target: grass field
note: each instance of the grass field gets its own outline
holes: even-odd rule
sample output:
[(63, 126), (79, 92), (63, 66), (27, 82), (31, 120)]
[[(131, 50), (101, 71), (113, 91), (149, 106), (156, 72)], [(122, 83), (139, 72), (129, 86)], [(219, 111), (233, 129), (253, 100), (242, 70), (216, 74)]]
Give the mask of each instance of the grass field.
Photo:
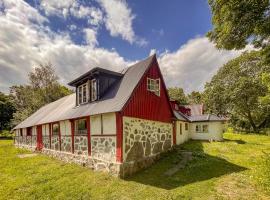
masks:
[(60, 161), (41, 155), (28, 158), (20, 158), (16, 155), (29, 152), (28, 151), (15, 148), (10, 140), (0, 140), (0, 199), (253, 199), (270, 199), (270, 167), (269, 156), (267, 162), (267, 156), (270, 152), (270, 136), (249, 135), (245, 135), (226, 133), (224, 142), (207, 142), (191, 141), (177, 148), (185, 149), (193, 152), (194, 157), (185, 168), (177, 172), (174, 176), (170, 177), (165, 176), (164, 172), (175, 165), (181, 158), (176, 151), (167, 154), (156, 164), (150, 168), (127, 179), (123, 180), (110, 176), (100, 172), (94, 172), (83, 167), (71, 164), (66, 164)]

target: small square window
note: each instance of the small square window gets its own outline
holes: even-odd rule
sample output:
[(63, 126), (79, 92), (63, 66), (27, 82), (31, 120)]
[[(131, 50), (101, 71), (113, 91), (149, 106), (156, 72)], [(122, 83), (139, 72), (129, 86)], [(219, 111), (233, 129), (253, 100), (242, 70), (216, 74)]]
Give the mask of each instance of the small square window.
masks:
[(204, 133), (208, 133), (208, 125), (203, 125), (202, 128), (203, 126), (203, 131)]
[(59, 125), (58, 123), (54, 123), (52, 128), (53, 130), (52, 131), (52, 135), (57, 135), (55, 136), (59, 135), (60, 132)]
[(154, 93), (155, 95), (160, 96), (160, 79), (155, 79), (147, 78), (147, 90)]
[(185, 123), (185, 130), (188, 130), (188, 123)]
[(196, 125), (196, 132), (201, 132), (201, 125)]
[(87, 123), (86, 119), (78, 119), (80, 120), (76, 120), (75, 123), (75, 135), (87, 135)]

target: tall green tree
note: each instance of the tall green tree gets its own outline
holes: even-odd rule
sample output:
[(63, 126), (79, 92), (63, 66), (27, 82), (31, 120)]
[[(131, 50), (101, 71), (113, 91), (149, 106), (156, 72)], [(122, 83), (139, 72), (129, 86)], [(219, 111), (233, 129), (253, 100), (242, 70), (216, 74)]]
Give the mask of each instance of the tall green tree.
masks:
[(253, 52), (243, 54), (239, 57), (230, 61), (222, 67), (212, 79), (211, 82), (205, 85), (204, 100), (208, 111), (216, 114), (225, 115), (229, 115), (233, 121), (247, 128), (251, 127), (256, 132), (261, 128), (270, 115), (270, 112), (267, 112), (267, 105), (261, 103), (260, 99), (258, 98), (267, 96), (267, 87), (262, 83), (261, 78), (262, 74), (266, 73), (270, 73), (270, 65), (266, 65), (261, 62), (262, 58), (260, 52), (253, 51)]
[(188, 104), (200, 104), (204, 102), (202, 101), (203, 99), (202, 93), (201, 93), (197, 91), (192, 91), (191, 93), (187, 95)]
[(29, 84), (27, 85), (12, 86), (10, 92), (13, 97), (14, 101), (14, 105), (17, 111), (13, 114), (13, 118), (12, 122), (14, 126), (19, 123), (36, 111), (41, 107), (47, 104), (72, 93), (72, 91), (65, 87), (61, 85), (58, 81), (59, 79), (54, 70), (52, 65), (49, 63), (45, 64), (41, 64), (33, 70), (35, 71), (29, 73)]
[(15, 108), (11, 97), (10, 96), (0, 92), (0, 131), (7, 129), (7, 130), (11, 128), (11, 126), (10, 122), (12, 118), (14, 111), (15, 113)]
[(180, 104), (187, 104), (187, 98), (185, 94), (183, 89), (179, 87), (170, 87), (169, 89), (168, 87), (168, 92), (170, 99), (175, 100)]
[(241, 49), (245, 48), (247, 44), (252, 43), (258, 48), (262, 48), (263, 58), (267, 63), (270, 63), (270, 1), (268, 0), (208, 0), (212, 13), (212, 20), (213, 28), (207, 35), (210, 40), (215, 42), (216, 46), (219, 48), (231, 50), (234, 49)]

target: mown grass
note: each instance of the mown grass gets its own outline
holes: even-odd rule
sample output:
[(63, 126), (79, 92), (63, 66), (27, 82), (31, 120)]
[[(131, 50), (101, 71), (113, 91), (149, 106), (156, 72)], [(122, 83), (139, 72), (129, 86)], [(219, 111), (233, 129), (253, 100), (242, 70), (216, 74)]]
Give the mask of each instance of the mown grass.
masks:
[(0, 140), (0, 199), (270, 199), (270, 186), (269, 182), (270, 178), (269, 170), (270, 136), (233, 134), (226, 133), (224, 142), (214, 142), (210, 143), (206, 142), (191, 141), (177, 148), (184, 149), (193, 152), (194, 158), (184, 169), (177, 172), (174, 176), (170, 177), (165, 176), (164, 172), (175, 165), (181, 158), (177, 150), (166, 155), (156, 164), (150, 168), (140, 172), (133, 176), (124, 180), (116, 178), (100, 172), (94, 172), (86, 168), (72, 164), (66, 164), (60, 161), (41, 155), (35, 157), (25, 158), (19, 158), (17, 154), (28, 153), (28, 151), (15, 148), (10, 140)]

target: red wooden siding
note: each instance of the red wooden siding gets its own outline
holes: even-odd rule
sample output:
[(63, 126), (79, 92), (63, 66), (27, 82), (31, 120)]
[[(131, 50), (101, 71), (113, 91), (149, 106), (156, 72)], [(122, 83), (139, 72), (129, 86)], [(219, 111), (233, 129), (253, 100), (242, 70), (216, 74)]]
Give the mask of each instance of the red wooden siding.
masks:
[(176, 121), (173, 121), (173, 145), (177, 144), (176, 143), (176, 125), (177, 125)]
[(71, 129), (72, 143), (72, 152), (74, 155), (74, 137), (75, 129), (74, 120), (72, 119), (70, 119), (71, 125)]
[(42, 125), (38, 125), (37, 128), (37, 148), (36, 146), (37, 150), (42, 150), (43, 146), (42, 139)]
[[(126, 105), (123, 110), (123, 116), (127, 116), (140, 118), (158, 121), (165, 122), (172, 122), (173, 114), (171, 109), (170, 104), (166, 90), (166, 87), (161, 73), (158, 64), (155, 59), (152, 64), (146, 73), (143, 77), (139, 84), (135, 89), (131, 97)], [(160, 78), (160, 96), (157, 96), (153, 93), (147, 90), (147, 77), (149, 78), (156, 79)]]
[(91, 137), (90, 122), (90, 116), (86, 117), (87, 126), (87, 130), (88, 144), (88, 155), (91, 156)]
[(119, 113), (116, 113), (116, 126), (117, 136), (116, 140), (117, 138), (116, 147), (117, 145), (116, 154), (116, 161), (122, 163), (123, 161), (123, 151), (122, 147), (123, 141), (123, 126), (122, 117), (121, 113), (117, 112)]

